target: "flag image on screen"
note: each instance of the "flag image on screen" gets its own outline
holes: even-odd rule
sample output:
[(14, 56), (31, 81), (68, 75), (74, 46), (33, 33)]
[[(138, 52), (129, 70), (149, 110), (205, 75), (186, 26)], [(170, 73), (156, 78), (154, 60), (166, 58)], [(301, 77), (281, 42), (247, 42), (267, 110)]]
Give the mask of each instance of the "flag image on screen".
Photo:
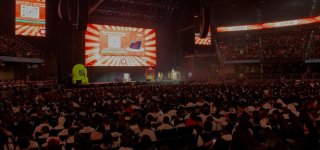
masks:
[(132, 41), (130, 45), (130, 48), (133, 49), (140, 49), (142, 42), (143, 41)]
[(156, 66), (156, 33), (154, 29), (149, 29), (133, 27), (116, 26), (108, 25), (88, 24), (86, 33), (85, 34), (85, 65), (88, 66)]
[(45, 36), (45, 13), (46, 9), (45, 5), (46, 1), (44, 0), (16, 0), (16, 4), (15, 17), (16, 15), (15, 22), (15, 34), (17, 35), (32, 36), (38, 36), (42, 37)]

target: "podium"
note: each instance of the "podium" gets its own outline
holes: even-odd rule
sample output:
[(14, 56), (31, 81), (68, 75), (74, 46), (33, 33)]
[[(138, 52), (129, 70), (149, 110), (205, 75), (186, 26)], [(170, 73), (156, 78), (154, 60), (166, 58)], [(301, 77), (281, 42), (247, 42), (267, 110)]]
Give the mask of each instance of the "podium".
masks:
[(150, 67), (147, 69), (146, 70), (145, 75), (146, 81), (153, 81), (155, 78), (155, 72), (154, 68)]

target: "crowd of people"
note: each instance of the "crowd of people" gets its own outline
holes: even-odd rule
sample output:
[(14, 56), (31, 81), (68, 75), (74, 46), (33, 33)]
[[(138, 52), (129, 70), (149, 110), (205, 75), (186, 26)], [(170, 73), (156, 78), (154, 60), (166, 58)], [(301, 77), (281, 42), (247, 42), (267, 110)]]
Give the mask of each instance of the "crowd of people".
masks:
[(49, 88), (56, 85), (56, 80), (47, 80), (39, 81), (21, 80), (0, 80), (0, 91), (10, 91), (15, 89), (32, 88), (38, 88), (36, 89), (43, 88)]
[(225, 38), (217, 39), (219, 40), (218, 44), (218, 48), (221, 54), (225, 60), (229, 60), (246, 59), (259, 59), (259, 41), (258, 36), (244, 35), (239, 36), (238, 34), (238, 36)]
[(250, 73), (254, 74), (261, 73), (261, 69), (260, 64), (250, 64), (244, 65), (243, 64), (235, 66), (235, 72), (238, 73), (245, 73), (250, 74)]
[(320, 28), (317, 28), (311, 31), (312, 33), (312, 38), (310, 43), (310, 47), (307, 49), (309, 49), (308, 54), (308, 59), (319, 59), (320, 57), (320, 41), (319, 43), (320, 39)]
[(4, 33), (0, 32), (0, 54), (1, 56), (5, 56), (24, 57), (35, 57), (39, 58), (40, 56), (40, 54), (38, 50), (36, 50), (28, 45), (17, 39), (11, 37)]
[[(253, 59), (263, 59), (267, 60), (270, 59), (272, 60), (280, 58), (291, 59), (309, 59), (320, 58), (320, 30), (316, 28), (309, 29), (305, 29), (275, 32), (260, 33), (244, 34), (240, 34), (232, 36), (228, 36), (228, 38), (218, 37), (218, 49), (225, 60), (230, 60)], [(307, 58), (305, 58), (305, 53), (309, 54)]]
[(262, 42), (261, 49), (264, 58), (268, 59), (277, 58), (302, 58), (306, 48), (310, 34), (310, 30), (294, 30), (292, 31), (280, 32), (264, 34), (261, 35)]
[(5, 150), (48, 149), (52, 150), (61, 149), (118, 149), (122, 150), (141, 149), (159, 149), (163, 150), (172, 149), (198, 149), (265, 150), (306, 149), (319, 150), (320, 112), (319, 102), (320, 82), (297, 82), (277, 82), (217, 83), (188, 83), (157, 85), (125, 85), (117, 86), (87, 87), (68, 89), (54, 89), (47, 93), (33, 91), (26, 93), (17, 91), (12, 98), (1, 97), (0, 104), (0, 148)]
[(0, 34), (0, 43), (1, 55), (9, 55), (10, 53), (10, 46), (8, 42), (6, 42), (4, 35)]

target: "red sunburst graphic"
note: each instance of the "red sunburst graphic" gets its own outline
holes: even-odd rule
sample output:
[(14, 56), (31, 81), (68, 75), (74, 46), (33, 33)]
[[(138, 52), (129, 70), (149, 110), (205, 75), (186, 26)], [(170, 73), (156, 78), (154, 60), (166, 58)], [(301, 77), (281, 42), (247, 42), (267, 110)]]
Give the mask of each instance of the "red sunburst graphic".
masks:
[[(85, 36), (85, 62), (86, 66), (156, 66), (156, 33), (154, 29), (149, 29), (130, 27), (116, 26), (106, 25), (88, 24), (87, 30)], [(112, 44), (118, 45), (122, 48), (110, 48)], [(141, 40), (135, 41), (129, 37), (135, 37)], [(110, 42), (112, 37), (119, 40), (113, 40), (113, 43)], [(111, 37), (107, 35), (113, 35)], [(109, 40), (109, 45), (107, 44)]]
[(44, 37), (45, 35), (45, 26), (43, 25), (22, 25), (18, 24), (14, 26), (16, 27), (15, 32), (16, 35), (33, 36), (37, 36)]

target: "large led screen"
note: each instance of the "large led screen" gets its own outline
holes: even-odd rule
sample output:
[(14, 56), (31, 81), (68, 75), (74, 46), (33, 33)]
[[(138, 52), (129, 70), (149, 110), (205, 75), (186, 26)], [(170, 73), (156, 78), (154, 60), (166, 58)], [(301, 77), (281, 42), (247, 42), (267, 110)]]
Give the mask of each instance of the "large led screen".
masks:
[(16, 21), (15, 27), (15, 31), (16, 35), (33, 36), (38, 36), (42, 37), (45, 36), (45, 13), (46, 9), (45, 4), (45, 0), (16, 0), (16, 11), (15, 16), (16, 14), (15, 23)]
[(132, 27), (116, 26), (108, 25), (88, 24), (87, 29), (85, 36), (85, 65), (88, 66), (156, 66), (156, 33), (154, 29), (149, 29)]

